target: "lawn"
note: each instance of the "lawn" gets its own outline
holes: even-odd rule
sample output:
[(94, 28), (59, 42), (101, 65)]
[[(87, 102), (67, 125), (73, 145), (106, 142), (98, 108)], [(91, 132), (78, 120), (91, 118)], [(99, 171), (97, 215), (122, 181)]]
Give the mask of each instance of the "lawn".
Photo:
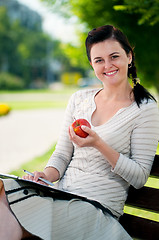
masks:
[(55, 149), (56, 144), (54, 144), (54, 145), (50, 147), (48, 151), (41, 156), (39, 156), (35, 158), (20, 166), (20, 168), (15, 170), (10, 173), (11, 174), (22, 177), (24, 174), (23, 169), (25, 169), (31, 172), (34, 172), (35, 170), (40, 171), (42, 171), (46, 165), (51, 155)]
[(66, 87), (56, 90), (32, 90), (12, 91), (0, 91), (0, 103), (5, 103), (9, 105), (12, 111), (13, 110), (21, 110), (34, 109), (55, 108), (65, 108), (71, 95), (78, 90), (78, 88), (72, 87)]
[(10, 106), (11, 110), (19, 110), (36, 109), (40, 109), (57, 108), (65, 108), (67, 105), (67, 100), (62, 100), (60, 101), (29, 101), (31, 102), (25, 101), (22, 102), (18, 101), (7, 101), (7, 104)]

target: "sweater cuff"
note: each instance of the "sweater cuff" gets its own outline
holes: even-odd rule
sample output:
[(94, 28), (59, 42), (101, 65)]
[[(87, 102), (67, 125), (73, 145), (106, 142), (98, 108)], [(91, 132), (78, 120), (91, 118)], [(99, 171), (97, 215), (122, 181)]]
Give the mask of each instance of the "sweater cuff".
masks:
[(52, 160), (54, 159), (49, 159), (49, 160), (45, 168), (50, 167), (56, 168), (58, 171), (61, 179), (63, 175), (66, 168), (65, 169), (65, 164), (62, 164), (62, 162), (59, 166), (59, 161), (54, 160), (56, 159)]
[(125, 169), (127, 165), (127, 161), (125, 161), (126, 159), (124, 155), (120, 153), (120, 155), (114, 168), (111, 169), (111, 171), (121, 176), (125, 175), (124, 174)]

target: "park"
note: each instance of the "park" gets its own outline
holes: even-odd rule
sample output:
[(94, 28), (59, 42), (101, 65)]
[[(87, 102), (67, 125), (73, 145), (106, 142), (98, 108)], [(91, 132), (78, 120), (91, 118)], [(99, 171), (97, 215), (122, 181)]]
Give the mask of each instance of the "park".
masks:
[[(58, 39), (53, 38), (43, 31), (42, 26), (42, 20), (41, 16), (30, 9), (23, 7), (15, 0), (12, 7), (8, 1), (0, 0), (0, 112), (0, 148), (1, 172), (15, 175), (21, 177), (25, 174), (21, 170), (26, 169), (31, 172), (35, 170), (42, 171), (45, 167), (50, 157), (55, 149), (62, 125), (66, 107), (72, 94), (79, 90), (98, 87), (100, 86), (87, 59), (85, 51), (84, 40), (88, 31), (94, 28), (107, 24), (112, 24), (124, 31), (129, 39), (134, 48), (136, 64), (141, 84), (149, 90), (155, 98), (159, 101), (159, 73), (158, 69), (159, 37), (158, 29), (159, 25), (158, 13), (158, 1), (123, 1), (122, 5), (120, 1), (104, 1), (100, 0), (94, 1), (89, 0), (83, 1), (70, 1), (42, 0), (47, 7), (58, 13), (69, 22), (72, 17), (76, 17), (78, 42), (74, 43), (65, 43)], [(143, 218), (159, 224), (159, 210), (149, 210), (147, 206), (143, 209), (132, 206), (131, 201), (124, 208), (124, 213)], [(144, 187), (156, 189), (154, 191), (159, 189), (159, 184), (158, 173), (152, 174), (148, 179)], [(13, 19), (14, 5), (18, 6), (17, 16)], [(20, 12), (24, 9), (26, 16), (25, 22)], [(155, 154), (159, 156), (159, 143)], [(151, 240), (151, 236), (147, 239), (146, 237), (142, 239)], [(35, 20), (29, 22), (31, 18)]]

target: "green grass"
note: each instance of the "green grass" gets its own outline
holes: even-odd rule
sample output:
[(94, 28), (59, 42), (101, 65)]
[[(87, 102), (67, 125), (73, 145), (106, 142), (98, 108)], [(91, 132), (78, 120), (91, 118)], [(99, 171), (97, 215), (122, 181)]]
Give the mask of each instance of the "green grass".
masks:
[(0, 95), (3, 94), (28, 94), (33, 93), (35, 94), (40, 93), (44, 93), (59, 94), (69, 94), (78, 90), (79, 89), (78, 87), (70, 86), (64, 86), (58, 89), (32, 89), (16, 90), (0, 90)]
[(39, 102), (35, 101), (26, 102), (14, 101), (16, 102), (12, 101), (13, 102), (7, 101), (8, 106), (9, 105), (11, 109), (12, 110), (20, 110), (37, 109), (41, 109), (58, 108), (66, 108), (67, 104), (67, 100), (63, 100), (65, 101), (53, 101), (55, 102), (47, 101), (37, 101)]
[(23, 110), (34, 109), (55, 108), (66, 108), (69, 99), (72, 94), (78, 90), (78, 88), (72, 87), (66, 87), (61, 89), (53, 90), (46, 89), (42, 90), (31, 90), (11, 91), (0, 91), (0, 103), (4, 103), (8, 104), (12, 111), (13, 110)]
[(24, 164), (20, 166), (20, 168), (9, 173), (20, 177), (22, 177), (24, 174), (23, 169), (25, 169), (31, 172), (34, 172), (35, 170), (39, 171), (43, 171), (43, 170), (45, 167), (50, 157), (55, 149), (56, 144), (54, 144), (48, 151), (41, 156), (39, 156)]

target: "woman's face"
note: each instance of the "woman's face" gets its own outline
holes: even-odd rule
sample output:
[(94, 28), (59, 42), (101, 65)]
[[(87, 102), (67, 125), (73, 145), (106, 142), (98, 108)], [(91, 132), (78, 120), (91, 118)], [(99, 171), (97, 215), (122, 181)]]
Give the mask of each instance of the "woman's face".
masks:
[(93, 45), (90, 52), (91, 60), (91, 64), (93, 68), (98, 79), (102, 81), (104, 85), (117, 85), (126, 81), (126, 83), (128, 79), (127, 75), (128, 71), (128, 64), (130, 64), (132, 60), (132, 54), (127, 55), (124, 49), (123, 49), (118, 41), (110, 39), (97, 43)]

